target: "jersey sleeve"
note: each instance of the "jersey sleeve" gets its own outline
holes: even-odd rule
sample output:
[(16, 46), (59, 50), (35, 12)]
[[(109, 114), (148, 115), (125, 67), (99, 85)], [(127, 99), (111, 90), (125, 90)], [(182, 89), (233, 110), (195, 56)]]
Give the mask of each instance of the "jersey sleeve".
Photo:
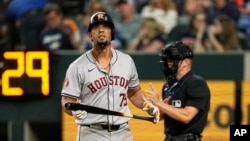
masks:
[(139, 80), (137, 70), (133, 59), (131, 57), (131, 66), (130, 64), (131, 68), (131, 75), (128, 87), (130, 89), (132, 89), (138, 86), (139, 84)]
[(60, 95), (67, 96), (78, 98), (80, 97), (81, 90), (81, 86), (82, 82), (81, 76), (80, 76), (78, 67), (74, 64), (74, 65), (71, 64), (67, 70), (63, 86), (61, 93), (62, 94)]
[(198, 108), (196, 109), (205, 110), (207, 108), (206, 106), (209, 101), (210, 96), (210, 92), (207, 84), (205, 80), (203, 79), (195, 79), (194, 81), (190, 80), (192, 81), (188, 82), (187, 93), (187, 97), (186, 106), (192, 106)]

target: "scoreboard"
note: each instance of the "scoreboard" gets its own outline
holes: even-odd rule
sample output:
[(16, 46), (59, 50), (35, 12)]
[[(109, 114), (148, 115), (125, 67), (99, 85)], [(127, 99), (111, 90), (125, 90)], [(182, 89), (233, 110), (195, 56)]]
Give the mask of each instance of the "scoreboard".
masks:
[(0, 89), (1, 87), (0, 94), (0, 98), (9, 98), (7, 99), (16, 98), (36, 97), (40, 97), (40, 98), (49, 96), (50, 92), (50, 55), (49, 51), (7, 51), (2, 54), (1, 64)]
[[(0, 54), (0, 128), (3, 130), (8, 131), (8, 135), (0, 133), (0, 140), (8, 137), (8, 140), (15, 141), (48, 140), (46, 141), (61, 140), (61, 98), (60, 93), (61, 85), (60, 80), (53, 80), (52, 74), (56, 75), (59, 67), (56, 63), (52, 61), (53, 57), (52, 53), (44, 50), (36, 51), (30, 51), (23, 50), (19, 51), (5, 51)], [(26, 139), (31, 136), (35, 138), (32, 139)]]

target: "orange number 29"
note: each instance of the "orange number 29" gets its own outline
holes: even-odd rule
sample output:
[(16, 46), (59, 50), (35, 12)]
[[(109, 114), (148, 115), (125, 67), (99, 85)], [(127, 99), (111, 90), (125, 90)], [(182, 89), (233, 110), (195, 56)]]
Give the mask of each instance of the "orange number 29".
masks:
[[(24, 92), (22, 88), (20, 87), (11, 87), (10, 84), (10, 78), (17, 78), (21, 77), (25, 72), (29, 78), (41, 78), (41, 91), (44, 96), (47, 96), (49, 93), (49, 53), (45, 51), (29, 51), (25, 52), (21, 51), (16, 51), (14, 52), (4, 52), (3, 57), (7, 60), (16, 60), (17, 62), (17, 68), (13, 69), (8, 69), (3, 72), (2, 77), (2, 95), (5, 96), (22, 96)], [(41, 62), (41, 67), (37, 69), (38, 68), (34, 68), (34, 60), (40, 60)]]

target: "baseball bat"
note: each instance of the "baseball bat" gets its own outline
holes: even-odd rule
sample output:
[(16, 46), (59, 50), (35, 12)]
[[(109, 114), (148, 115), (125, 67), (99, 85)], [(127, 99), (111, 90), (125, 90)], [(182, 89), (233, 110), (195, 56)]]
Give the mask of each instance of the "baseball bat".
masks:
[(149, 117), (136, 115), (123, 113), (121, 112), (113, 111), (97, 107), (86, 105), (81, 104), (77, 103), (71, 103), (69, 102), (65, 104), (65, 108), (68, 110), (84, 110), (90, 113), (97, 114), (112, 115), (131, 118), (137, 119), (144, 120), (148, 121), (153, 122), (154, 118), (155, 117)]

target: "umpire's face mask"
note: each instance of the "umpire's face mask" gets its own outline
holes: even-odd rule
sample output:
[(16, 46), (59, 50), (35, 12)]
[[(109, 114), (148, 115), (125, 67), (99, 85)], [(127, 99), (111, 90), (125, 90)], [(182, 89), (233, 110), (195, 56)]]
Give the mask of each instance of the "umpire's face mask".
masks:
[(165, 76), (166, 79), (168, 76), (176, 74), (177, 72), (179, 60), (173, 60), (175, 61), (171, 60), (160, 60), (160, 64), (161, 68), (162, 71)]

